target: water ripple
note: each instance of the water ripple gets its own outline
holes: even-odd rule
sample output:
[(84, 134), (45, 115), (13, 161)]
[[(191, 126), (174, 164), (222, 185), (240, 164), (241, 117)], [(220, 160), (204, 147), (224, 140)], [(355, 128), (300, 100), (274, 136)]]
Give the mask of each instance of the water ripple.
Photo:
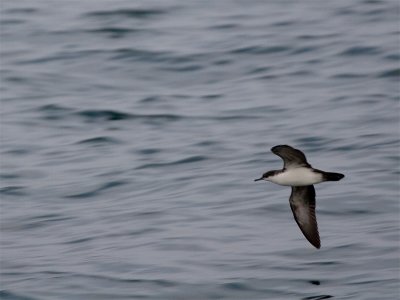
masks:
[(194, 163), (206, 160), (209, 159), (205, 156), (192, 156), (183, 159), (165, 163), (158, 163), (144, 164), (135, 168), (138, 170), (142, 169), (155, 168), (160, 168), (177, 165), (183, 164)]
[(27, 194), (25, 191), (25, 187), (21, 186), (5, 186), (7, 187), (0, 188), (0, 194), (11, 196), (22, 196)]
[(268, 47), (258, 46), (254, 46), (250, 47), (244, 47), (235, 49), (230, 51), (231, 54), (254, 54), (258, 55), (263, 54), (272, 54), (285, 52), (290, 50), (290, 47), (284, 46), (272, 46)]
[(89, 191), (75, 194), (67, 195), (66, 194), (65, 198), (91, 198), (97, 196), (101, 193), (110, 189), (123, 185), (124, 185), (128, 183), (125, 181), (120, 180), (118, 181), (111, 181), (104, 184), (96, 188)]
[(122, 9), (110, 10), (98, 11), (94, 11), (86, 14), (86, 16), (100, 18), (114, 17), (119, 18), (129, 18), (146, 19), (158, 16), (166, 13), (166, 10), (157, 9), (153, 9), (137, 8), (135, 9), (126, 8)]
[(152, 119), (152, 120), (156, 119), (166, 121), (175, 121), (181, 119), (181, 116), (176, 115), (172, 114), (151, 114), (143, 115), (126, 113), (113, 110), (84, 110), (77, 112), (77, 115), (84, 117), (88, 121), (106, 120), (109, 121), (117, 121), (131, 119)]
[(378, 54), (381, 52), (379, 48), (375, 47), (367, 47), (358, 46), (354, 47), (351, 47), (343, 51), (340, 55), (347, 56), (354, 56), (371, 55)]
[(383, 78), (390, 77), (388, 78), (392, 77), (396, 77), (396, 78), (400, 77), (400, 68), (396, 68), (394, 69), (389, 70), (379, 73), (378, 76), (379, 77)]
[(101, 137), (97, 137), (85, 139), (82, 140), (77, 142), (77, 144), (90, 144), (94, 145), (111, 144), (116, 144), (120, 143), (120, 141), (112, 137), (100, 136)]
[(4, 300), (36, 300), (40, 298), (26, 296), (19, 293), (15, 293), (7, 290), (8, 289), (2, 289), (4, 290), (0, 290), (0, 298)]

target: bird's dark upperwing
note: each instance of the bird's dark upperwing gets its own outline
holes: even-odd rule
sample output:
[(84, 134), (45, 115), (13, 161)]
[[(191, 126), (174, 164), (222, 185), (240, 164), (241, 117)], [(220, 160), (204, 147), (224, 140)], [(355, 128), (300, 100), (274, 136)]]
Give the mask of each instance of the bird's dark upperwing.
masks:
[(291, 147), (292, 146), (284, 145), (279, 145), (272, 148), (271, 151), (275, 154), (282, 158), (284, 162), (284, 168), (288, 169), (294, 167), (300, 167), (302, 166), (307, 167), (311, 167), (311, 166), (307, 161), (305, 156), (301, 151)]
[(320, 248), (320, 240), (317, 223), (315, 212), (316, 203), (315, 198), (315, 190), (313, 185), (310, 186), (292, 187), (292, 191), (289, 200), (292, 211), (295, 219), (302, 232), (307, 239), (312, 245), (318, 249)]

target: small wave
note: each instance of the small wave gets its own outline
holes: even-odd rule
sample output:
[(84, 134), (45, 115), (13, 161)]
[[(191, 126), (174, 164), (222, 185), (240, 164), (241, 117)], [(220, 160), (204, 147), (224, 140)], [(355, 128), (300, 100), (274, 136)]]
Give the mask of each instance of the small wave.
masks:
[(119, 142), (118, 140), (110, 137), (101, 136), (99, 137), (91, 138), (82, 140), (76, 143), (79, 144), (92, 144), (96, 145), (105, 144), (118, 144)]
[(39, 215), (28, 218), (18, 219), (9, 225), (5, 225), (3, 229), (8, 231), (23, 230), (21, 231), (30, 230), (34, 230), (49, 226), (55, 223), (62, 222), (73, 219), (74, 218), (70, 216), (66, 216), (59, 214), (45, 214), (43, 215)]
[(331, 77), (335, 79), (347, 79), (364, 78), (368, 77), (368, 74), (364, 74), (350, 73), (339, 73), (341, 74), (336, 74), (332, 76)]
[(158, 96), (150, 96), (146, 97), (140, 100), (140, 102), (145, 103), (149, 103), (158, 102), (162, 101), (162, 98)]
[(0, 194), (4, 195), (17, 196), (21, 196), (26, 195), (25, 188), (21, 186), (8, 186), (6, 187), (0, 188)]
[(87, 120), (92, 120), (103, 119), (111, 121), (122, 120), (128, 119), (133, 117), (133, 116), (127, 113), (111, 110), (85, 110), (77, 113), (80, 116), (87, 118)]
[(299, 35), (297, 38), (301, 40), (316, 40), (325, 39), (329, 39), (340, 36), (340, 35), (336, 33), (332, 33), (330, 34), (309, 34)]
[(264, 115), (246, 114), (231, 114), (233, 115), (217, 116), (203, 117), (203, 119), (206, 119), (220, 121), (235, 121), (248, 120), (252, 120), (260, 118), (264, 118)]
[(45, 215), (40, 215), (29, 218), (28, 219), (21, 222), (20, 225), (22, 229), (31, 229), (43, 227), (47, 226), (54, 223), (61, 222), (73, 219), (72, 217), (59, 214), (43, 214)]
[(64, 242), (64, 244), (78, 244), (88, 242), (95, 239), (94, 237), (87, 237), (83, 238), (75, 239)]
[(109, 51), (97, 50), (86, 50), (76, 51), (78, 50), (70, 51), (66, 51), (62, 51), (56, 52), (52, 55), (39, 56), (39, 57), (27, 59), (22, 59), (16, 62), (17, 65), (36, 64), (41, 64), (49, 62), (62, 61), (71, 60), (69, 61), (83, 59), (83, 57), (87, 57), (96, 55), (101, 54), (107, 54), (108, 52)]
[(104, 27), (102, 28), (88, 30), (89, 33), (105, 33), (120, 34), (124, 34), (133, 32), (137, 32), (137, 30), (136, 29), (120, 27)]
[(213, 140), (206, 140), (196, 143), (196, 146), (203, 147), (207, 147), (215, 145), (216, 145), (220, 142)]
[(203, 156), (193, 156), (180, 160), (176, 161), (175, 164), (183, 164), (197, 162), (202, 161), (207, 159), (207, 157)]
[(379, 211), (374, 211), (366, 209), (349, 209), (342, 211), (334, 211), (330, 210), (330, 211), (324, 209), (320, 209), (319, 212), (321, 215), (340, 216), (348, 216), (367, 215), (375, 215), (379, 214)]
[(101, 281), (114, 282), (115, 284), (120, 283), (125, 283), (136, 284), (147, 285), (155, 287), (157, 286), (160, 287), (172, 287), (177, 285), (177, 283), (169, 280), (159, 279), (146, 279), (128, 278), (124, 278), (111, 276), (107, 276), (95, 274), (86, 274), (72, 273), (68, 273), (68, 275), (72, 276), (79, 279), (85, 279), (89, 278), (93, 279), (97, 279)]
[(77, 113), (80, 116), (84, 116), (88, 121), (105, 120), (110, 121), (114, 121), (132, 119), (145, 119), (152, 120), (156, 119), (168, 121), (174, 121), (178, 120), (182, 118), (182, 116), (171, 114), (142, 114), (144, 115), (126, 113), (113, 110), (85, 110)]
[(380, 0), (364, 0), (363, 3), (368, 4), (377, 4), (379, 5), (384, 4), (384, 1)]
[[(363, 15), (369, 16), (386, 15), (392, 12), (391, 8), (389, 7), (385, 8), (381, 8), (375, 9), (368, 11), (364, 12)], [(396, 10), (398, 9), (397, 7)]]
[(23, 83), (28, 82), (28, 78), (19, 76), (5, 76), (4, 80), (9, 82), (18, 83)]
[(292, 21), (280, 21), (278, 22), (272, 23), (271, 26), (276, 27), (281, 27), (292, 26), (296, 24), (296, 22)]
[(182, 66), (178, 67), (179, 66), (173, 67), (163, 67), (159, 69), (167, 71), (182, 72), (190, 72), (197, 71), (203, 69), (203, 66), (194, 64), (186, 66)]
[(145, 9), (138, 8), (134, 9), (122, 9), (102, 11), (96, 11), (85, 14), (87, 15), (85, 16), (102, 18), (107, 17), (123, 17), (132, 18), (143, 19), (161, 15), (165, 13), (166, 12), (165, 10), (155, 9)]
[(223, 288), (232, 290), (243, 291), (248, 291), (252, 290), (252, 288), (245, 284), (240, 282), (230, 282), (228, 283), (224, 283), (222, 286)]
[(379, 74), (378, 73), (378, 77), (382, 78), (391, 77), (400, 77), (400, 68), (394, 68), (396, 69), (389, 70), (382, 72)]
[(211, 100), (213, 99), (217, 99), (223, 97), (223, 95), (221, 94), (207, 94), (209, 95), (204, 95), (200, 97), (203, 99)]
[(173, 52), (167, 51), (152, 50), (139, 48), (119, 48), (112, 51), (110, 59), (113, 60), (136, 61), (152, 63), (167, 63), (171, 67), (160, 66), (160, 70), (185, 71), (192, 71), (202, 69), (204, 68), (202, 64), (211, 56), (207, 54), (199, 54), (195, 53), (185, 54), (178, 54)]
[(122, 38), (128, 36), (126, 35), (137, 33), (141, 31), (136, 29), (121, 27), (105, 27), (101, 28), (95, 29), (85, 31), (90, 34), (108, 35), (111, 38)]
[(224, 23), (226, 24), (213, 25), (209, 27), (208, 28), (208, 29), (215, 30), (229, 30), (237, 28), (241, 25), (237, 24), (231, 23)]
[(341, 56), (355, 56), (368, 55), (372, 55), (380, 53), (379, 49), (375, 47), (357, 46), (353, 47), (351, 47), (347, 49), (340, 53), (338, 54)]
[(163, 163), (157, 163), (145, 164), (138, 167), (135, 169), (140, 169), (157, 168), (166, 167), (170, 166), (183, 164), (192, 163), (203, 161), (207, 159), (207, 157), (203, 156), (193, 156), (179, 160), (171, 162)]
[(304, 300), (320, 300), (332, 298), (334, 297), (330, 295), (319, 295), (315, 296), (309, 296), (301, 299)]
[(44, 112), (68, 112), (72, 110), (69, 108), (64, 107), (59, 105), (53, 104), (49, 104), (41, 106), (36, 110)]
[(129, 236), (139, 236), (146, 235), (154, 233), (158, 233), (164, 229), (157, 228), (159, 229), (151, 228), (145, 228), (143, 229), (128, 232), (126, 235)]
[(40, 112), (45, 113), (44, 119), (51, 120), (57, 120), (63, 118), (67, 116), (74, 115), (85, 118), (87, 122), (88, 121), (96, 121), (100, 120), (113, 121), (118, 121), (132, 119), (144, 119), (151, 120), (158, 119), (156, 120), (175, 121), (181, 119), (183, 116), (171, 114), (133, 114), (119, 111), (115, 110), (101, 109), (91, 109), (85, 110), (75, 111), (71, 108), (64, 107), (58, 105), (50, 104), (48, 105), (44, 105), (37, 109)]
[(250, 75), (253, 74), (262, 74), (271, 70), (273, 69), (270, 67), (256, 67), (254, 68), (253, 68), (246, 73)]
[(150, 155), (155, 154), (161, 152), (161, 149), (153, 148), (147, 148), (143, 149), (137, 150), (137, 154), (138, 153), (142, 155)]
[(390, 54), (385, 56), (384, 58), (387, 60), (390, 60), (398, 62), (400, 59), (400, 54), (396, 53), (392, 54)]
[(175, 121), (180, 119), (184, 117), (182, 116), (171, 114), (149, 114), (145, 115), (122, 113), (121, 112), (104, 110), (104, 111), (100, 110), (98, 111), (85, 111), (80, 113), (80, 115), (86, 116), (90, 119), (95, 119), (100, 118), (112, 121), (118, 120), (131, 119), (155, 119), (169, 121)]
[(42, 119), (51, 121), (54, 120), (60, 120), (70, 114), (73, 110), (69, 108), (62, 106), (54, 104), (49, 104), (41, 106), (36, 110), (42, 114), (43, 114)]
[(328, 261), (322, 261), (310, 262), (306, 263), (306, 265), (313, 266), (317, 265), (318, 266), (323, 266), (340, 265), (341, 263), (341, 262), (330, 260), (326, 260)]
[(16, 174), (6, 173), (2, 173), (4, 174), (0, 174), (0, 179), (15, 179), (20, 178), (20, 176)]
[(3, 26), (10, 25), (17, 25), (26, 23), (28, 21), (17, 19), (5, 19), (4, 17), (0, 19), (0, 25), (5, 25)]
[(11, 300), (37, 300), (37, 298), (29, 297), (21, 294), (17, 294), (13, 292), (2, 289), (4, 290), (0, 290), (0, 298), (4, 300), (10, 299)]
[(292, 49), (286, 46), (272, 46), (268, 47), (262, 46), (252, 46), (250, 47), (244, 47), (235, 49), (230, 51), (231, 54), (254, 54), (258, 55), (265, 54), (272, 54), (276, 53), (285, 52)]
[(19, 156), (22, 155), (20, 156), (26, 155), (32, 152), (32, 151), (26, 148), (17, 148), (13, 149), (10, 150), (6, 151), (5, 152), (5, 153)]
[(213, 64), (217, 66), (228, 65), (232, 63), (234, 61), (230, 59), (218, 59), (214, 61), (213, 60)]
[(116, 54), (110, 59), (117, 60), (127, 60), (125, 59), (133, 60), (137, 60), (151, 62), (161, 62), (168, 61), (170, 53), (163, 51), (153, 51), (140, 49), (128, 48), (122, 48), (112, 51)]
[(307, 47), (302, 47), (295, 49), (292, 51), (291, 52), (292, 55), (302, 54), (305, 53), (309, 53), (314, 51), (318, 49), (318, 47), (314, 46), (305, 46)]
[[(115, 110), (101, 109), (92, 109), (76, 111), (75, 112), (71, 109), (55, 105), (47, 105), (40, 108), (39, 111), (47, 113), (43, 118), (49, 120), (56, 120), (64, 118), (68, 116), (73, 115), (84, 118), (86, 122), (107, 121), (140, 120), (149, 121), (178, 121), (184, 119), (214, 120), (218, 121), (233, 120), (242, 120), (258, 118), (260, 116), (256, 116), (249, 114), (241, 114), (213, 115), (183, 115), (163, 113), (145, 114), (134, 114)], [(212, 99), (220, 97), (220, 95), (206, 95), (206, 99)], [(141, 101), (153, 101), (153, 99), (144, 99)], [(276, 111), (272, 106), (269, 111)], [(101, 141), (101, 139), (97, 141), (93, 140), (92, 142), (97, 142)], [(103, 142), (116, 142), (110, 140)]]
[[(279, 113), (283, 113), (287, 111), (288, 110), (278, 105), (274, 105), (270, 104), (272, 105), (266, 105), (256, 106), (248, 108), (239, 109), (233, 110), (234, 109), (228, 110), (226, 111), (232, 115), (230, 117), (242, 119), (245, 118), (250, 118), (257, 117), (254, 115), (259, 114)], [(226, 118), (226, 116), (221, 116), (218, 118)]]
[(307, 148), (307, 147), (311, 149), (311, 150), (322, 149), (327, 145), (329, 145), (333, 143), (333, 141), (331, 138), (329, 141), (329, 139), (318, 136), (310, 136), (306, 137), (303, 137), (295, 139), (295, 142), (299, 144), (300, 145), (305, 145), (303, 146)]
[(102, 185), (99, 187), (87, 192), (78, 193), (76, 194), (66, 195), (65, 198), (90, 198), (98, 195), (102, 192), (121, 185), (127, 184), (127, 182), (125, 181), (112, 181)]
[(12, 14), (30, 14), (28, 15), (35, 13), (39, 11), (39, 10), (34, 8), (30, 8), (26, 7), (28, 8), (18, 8), (8, 9), (3, 13)]

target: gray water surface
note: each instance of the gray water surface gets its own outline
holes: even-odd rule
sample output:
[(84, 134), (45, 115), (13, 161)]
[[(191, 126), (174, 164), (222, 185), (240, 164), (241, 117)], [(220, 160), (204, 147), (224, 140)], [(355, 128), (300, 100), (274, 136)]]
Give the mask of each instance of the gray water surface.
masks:
[[(104, 1), (18, 1), (4, 0), (1, 12), (1, 229), (1, 272), (0, 299), (358, 299), (397, 299), (399, 295), (399, 21), (399, 2), (390, 0), (338, 1)], [(291, 188), (252, 181), (266, 171), (281, 168), (283, 162), (268, 150), (276, 144), (289, 144), (304, 151), (313, 167), (346, 174), (342, 181), (317, 184), (317, 212), (322, 248), (316, 251), (304, 238), (292, 217), (288, 201)]]

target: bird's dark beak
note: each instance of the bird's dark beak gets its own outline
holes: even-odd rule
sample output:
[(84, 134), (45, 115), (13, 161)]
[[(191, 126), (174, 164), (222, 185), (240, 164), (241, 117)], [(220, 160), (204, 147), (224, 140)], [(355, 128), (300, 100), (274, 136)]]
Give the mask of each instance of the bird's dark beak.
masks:
[(263, 180), (263, 177), (259, 178), (254, 180), (254, 181), (258, 181)]

